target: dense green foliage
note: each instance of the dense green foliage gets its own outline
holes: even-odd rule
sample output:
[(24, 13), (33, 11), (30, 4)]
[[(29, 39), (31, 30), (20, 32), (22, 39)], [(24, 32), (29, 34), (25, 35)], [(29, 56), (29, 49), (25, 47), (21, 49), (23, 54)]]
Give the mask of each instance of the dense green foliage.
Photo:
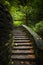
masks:
[(9, 10), (13, 18), (13, 21), (14, 25), (18, 25), (16, 26), (23, 24), (25, 24), (29, 26), (35, 31), (39, 33), (39, 32), (42, 33), (43, 33), (43, 0), (2, 0), (4, 1), (0, 0), (0, 2), (4, 3)]

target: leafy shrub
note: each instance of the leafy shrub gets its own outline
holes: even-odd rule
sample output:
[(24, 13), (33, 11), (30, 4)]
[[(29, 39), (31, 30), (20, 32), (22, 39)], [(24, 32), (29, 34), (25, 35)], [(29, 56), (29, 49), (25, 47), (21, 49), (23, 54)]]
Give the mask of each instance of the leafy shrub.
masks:
[(41, 21), (35, 25), (35, 30), (43, 39), (43, 21)]
[(43, 31), (43, 21), (41, 21), (35, 25), (36, 31), (36, 32), (40, 32)]

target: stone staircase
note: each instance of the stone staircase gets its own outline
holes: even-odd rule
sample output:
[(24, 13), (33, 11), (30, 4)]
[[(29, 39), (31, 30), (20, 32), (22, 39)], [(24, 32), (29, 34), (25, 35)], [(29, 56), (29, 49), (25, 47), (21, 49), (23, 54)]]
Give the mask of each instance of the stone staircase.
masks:
[(25, 31), (22, 30), (24, 29), (18, 28), (14, 30), (14, 44), (12, 50), (12, 56), (11, 57), (12, 61), (12, 65), (38, 65), (36, 63), (36, 59), (37, 59), (34, 51), (36, 51), (34, 49), (33, 42), (28, 35), (28, 33), (27, 35)]

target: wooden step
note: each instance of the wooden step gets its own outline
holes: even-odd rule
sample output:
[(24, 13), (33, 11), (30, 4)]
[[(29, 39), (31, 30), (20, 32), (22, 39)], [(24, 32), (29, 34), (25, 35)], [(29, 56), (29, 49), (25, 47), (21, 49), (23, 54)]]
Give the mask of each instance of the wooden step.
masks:
[(34, 54), (32, 55), (13, 55), (10, 57), (14, 60), (32, 60), (36, 58)]
[(34, 54), (34, 50), (32, 49), (30, 50), (12, 50), (12, 53), (15, 54)]

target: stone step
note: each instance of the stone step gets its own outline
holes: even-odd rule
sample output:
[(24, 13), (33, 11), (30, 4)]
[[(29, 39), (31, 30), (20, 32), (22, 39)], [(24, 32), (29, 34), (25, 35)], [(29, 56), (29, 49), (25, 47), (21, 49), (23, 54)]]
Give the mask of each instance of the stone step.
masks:
[(34, 50), (32, 49), (30, 50), (12, 50), (12, 54), (34, 54)]
[(29, 38), (14, 38), (14, 40), (29, 40)]
[(24, 36), (25, 35), (26, 37), (26, 34), (16, 34), (15, 32), (14, 36)]
[(14, 38), (29, 38), (26, 36), (14, 36)]
[(19, 43), (25, 42), (26, 43), (31, 41), (29, 40), (15, 40), (14, 43), (18, 43), (21, 42)]
[(14, 46), (32, 46), (32, 43), (14, 43)]
[(13, 55), (10, 57), (14, 60), (31, 60), (36, 59), (36, 58), (34, 54), (30, 55)]
[(14, 46), (13, 49), (33, 49), (33, 46)]
[(37, 65), (35, 61), (31, 61), (31, 62), (27, 60), (23, 61), (25, 60), (14, 60), (13, 63), (13, 65)]

